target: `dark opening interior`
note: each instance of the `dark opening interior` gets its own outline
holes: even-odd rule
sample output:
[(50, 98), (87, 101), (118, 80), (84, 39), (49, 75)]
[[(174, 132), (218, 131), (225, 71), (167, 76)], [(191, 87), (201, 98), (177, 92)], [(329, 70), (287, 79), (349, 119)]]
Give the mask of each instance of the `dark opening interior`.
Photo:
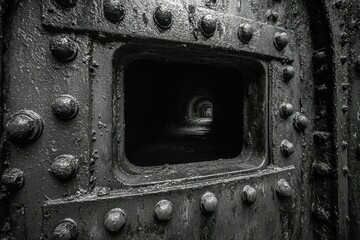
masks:
[(125, 153), (130, 162), (138, 166), (154, 166), (158, 165), (197, 162), (234, 158), (240, 155), (243, 145), (243, 133), (244, 129), (243, 110), (244, 105), (243, 100), (245, 80), (239, 70), (218, 65), (206, 65), (149, 59), (135, 60), (125, 68)]

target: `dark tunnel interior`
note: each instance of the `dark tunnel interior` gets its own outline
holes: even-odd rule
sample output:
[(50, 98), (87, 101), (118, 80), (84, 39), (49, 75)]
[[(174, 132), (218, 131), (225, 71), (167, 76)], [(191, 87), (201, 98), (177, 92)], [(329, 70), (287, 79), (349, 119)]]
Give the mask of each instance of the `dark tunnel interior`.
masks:
[(241, 153), (243, 142), (243, 104), (244, 84), (245, 80), (237, 69), (214, 65), (207, 65), (150, 59), (144, 59), (135, 61), (129, 64), (125, 71), (125, 150), (126, 156), (131, 163), (138, 166), (154, 166), (159, 165), (209, 161), (213, 160), (235, 158)]

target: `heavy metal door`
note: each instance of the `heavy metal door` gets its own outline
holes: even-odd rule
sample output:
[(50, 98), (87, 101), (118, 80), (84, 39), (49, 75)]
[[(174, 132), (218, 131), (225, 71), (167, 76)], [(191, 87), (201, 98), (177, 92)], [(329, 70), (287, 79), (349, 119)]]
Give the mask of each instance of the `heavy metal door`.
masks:
[[(357, 239), (356, 215), (360, 205), (351, 202), (349, 213), (349, 196), (356, 199), (358, 191), (348, 192), (348, 176), (356, 173), (357, 139), (358, 110), (356, 56), (359, 45), (356, 35), (359, 31), (359, 2), (344, 1), (220, 0), (21, 0), (2, 3), (3, 47), (2, 83), (3, 117), (1, 213), (3, 239), (243, 239)], [(204, 114), (222, 127), (216, 135), (216, 157), (204, 159), (185, 149), (169, 156), (170, 145), (153, 155), (154, 148), (143, 150), (143, 137), (152, 144), (163, 129), (161, 120), (168, 113), (161, 106), (172, 108), (173, 101), (189, 103), (178, 108), (189, 118)], [(199, 148), (201, 156), (211, 156), (205, 146)], [(358, 182), (355, 177), (351, 186), (357, 187)]]

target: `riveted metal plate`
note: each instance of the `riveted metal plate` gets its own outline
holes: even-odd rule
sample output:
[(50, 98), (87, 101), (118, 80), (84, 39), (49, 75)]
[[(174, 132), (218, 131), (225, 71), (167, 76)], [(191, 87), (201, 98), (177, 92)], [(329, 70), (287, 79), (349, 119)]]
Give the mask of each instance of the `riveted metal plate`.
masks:
[[(79, 0), (76, 6), (70, 9), (62, 9), (56, 6), (52, 0), (43, 0), (42, 7), (42, 22), (45, 27), (57, 30), (63, 30), (65, 29), (91, 33), (103, 39), (107, 38), (121, 38), (170, 41), (185, 44), (201, 45), (228, 50), (236, 51), (242, 54), (255, 54), (263, 57), (281, 59), (293, 59), (293, 54), (294, 38), (291, 32), (281, 28), (247, 19), (243, 17), (216, 11), (206, 8), (198, 7), (189, 3), (160, 2), (152, 0), (140, 1), (130, 0), (123, 3), (126, 11), (124, 19), (119, 23), (115, 24), (110, 22), (103, 15), (103, 1), (95, 1)], [(153, 20), (153, 16), (154, 10), (161, 4), (165, 5), (173, 11), (173, 25), (168, 31), (160, 31)], [(214, 36), (209, 38), (203, 37), (199, 29), (198, 23), (202, 17), (209, 14), (218, 19), (217, 30)], [(243, 23), (248, 23), (252, 25), (254, 29), (254, 38), (247, 44), (242, 43), (238, 37), (238, 26)], [(276, 32), (285, 32), (290, 36), (290, 43), (284, 50), (278, 51), (273, 44), (274, 37)]]
[[(291, 65), (295, 70), (295, 77), (288, 82), (284, 81), (283, 69), (290, 65), (281, 63), (273, 60), (270, 64), (270, 80), (271, 85), (270, 96), (271, 105), (270, 114), (270, 130), (269, 128), (271, 142), (270, 143), (270, 156), (276, 166), (283, 166), (294, 165), (300, 168), (301, 162), (301, 144), (303, 133), (295, 130), (293, 123), (293, 118), (296, 112), (302, 111), (300, 103), (300, 93), (298, 90), (300, 87), (299, 61), (294, 61)], [(294, 145), (294, 153), (289, 156), (284, 156), (281, 152), (280, 146), (283, 140), (287, 140)], [(280, 115), (280, 107), (283, 102), (292, 104), (295, 112), (285, 119)]]
[[(49, 236), (58, 223), (65, 218), (72, 218), (79, 225), (79, 239), (164, 239), (236, 239), (240, 240), (271, 239), (275, 236), (291, 235), (294, 230), (291, 226), (295, 226), (295, 222), (300, 220), (295, 217), (299, 208), (294, 207), (299, 203), (298, 188), (294, 168), (280, 169), (267, 169), (256, 174), (234, 178), (217, 180), (212, 182), (198, 183), (194, 185), (178, 186), (174, 188), (165, 186), (148, 189), (139, 189), (131, 191), (111, 191), (105, 196), (91, 195), (73, 199), (48, 201), (43, 207), (43, 213), (47, 215), (44, 224), (44, 230), (45, 236)], [(111, 234), (106, 231), (103, 223), (106, 213), (113, 208), (122, 208), (127, 216), (126, 222), (119, 234)], [(157, 202), (165, 198), (173, 203), (172, 217), (168, 222), (162, 223), (154, 219), (154, 208)], [(200, 198), (207, 190), (213, 192), (219, 201), (217, 210), (214, 215), (208, 216), (203, 214), (200, 208)], [(277, 182), (281, 179), (286, 179), (294, 189), (292, 197), (285, 199), (279, 199), (275, 191)], [(257, 200), (251, 205), (242, 204), (241, 196), (244, 185), (250, 185), (258, 191)], [(284, 232), (283, 226), (286, 226), (286, 232)]]

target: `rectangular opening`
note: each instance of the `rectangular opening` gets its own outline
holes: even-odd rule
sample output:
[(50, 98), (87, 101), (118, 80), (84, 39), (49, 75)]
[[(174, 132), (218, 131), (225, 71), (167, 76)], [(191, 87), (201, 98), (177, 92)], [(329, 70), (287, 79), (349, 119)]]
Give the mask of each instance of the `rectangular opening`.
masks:
[(119, 48), (114, 57), (113, 108), (114, 133), (113, 138), (114, 169), (121, 180), (133, 184), (141, 184), (147, 182), (157, 182), (171, 179), (198, 178), (215, 176), (242, 171), (250, 171), (266, 166), (268, 159), (268, 74), (265, 62), (250, 58), (214, 50), (209, 52), (205, 49), (187, 48), (185, 52), (171, 47), (129, 44)]

